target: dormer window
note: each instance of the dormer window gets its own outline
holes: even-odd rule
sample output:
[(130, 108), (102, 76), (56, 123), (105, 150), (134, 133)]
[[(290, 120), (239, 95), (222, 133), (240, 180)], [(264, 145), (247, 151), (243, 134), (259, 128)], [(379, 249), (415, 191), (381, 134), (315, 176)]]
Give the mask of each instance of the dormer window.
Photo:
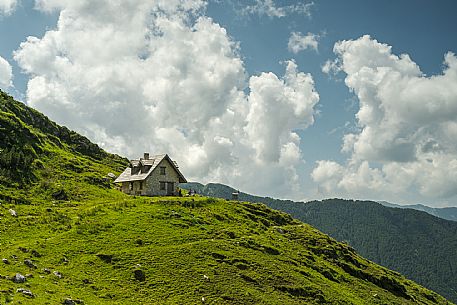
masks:
[(132, 174), (138, 174), (140, 171), (140, 167), (138, 166), (133, 166), (132, 171), (131, 169)]
[(162, 166), (160, 168), (160, 175), (165, 175), (166, 174), (165, 169), (166, 171), (166, 167)]

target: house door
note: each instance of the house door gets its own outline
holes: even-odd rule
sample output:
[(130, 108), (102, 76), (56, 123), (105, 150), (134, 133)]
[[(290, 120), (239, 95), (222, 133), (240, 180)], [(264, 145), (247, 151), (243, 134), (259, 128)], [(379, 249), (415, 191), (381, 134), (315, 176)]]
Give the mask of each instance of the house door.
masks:
[(174, 183), (172, 182), (167, 182), (167, 195), (172, 196), (170, 195), (174, 195)]

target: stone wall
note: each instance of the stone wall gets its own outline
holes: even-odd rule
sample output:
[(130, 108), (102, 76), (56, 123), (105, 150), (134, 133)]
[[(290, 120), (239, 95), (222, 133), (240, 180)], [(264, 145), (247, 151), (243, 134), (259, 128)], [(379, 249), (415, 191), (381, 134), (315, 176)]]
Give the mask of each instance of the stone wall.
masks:
[(140, 190), (140, 181), (133, 181), (133, 190), (130, 189), (130, 182), (123, 182), (121, 187), (121, 191), (127, 194), (134, 195), (145, 195), (145, 190), (146, 184), (147, 183), (143, 182), (143, 190)]
[[(173, 182), (173, 195), (177, 195), (176, 190), (177, 185), (178, 187), (179, 180), (179, 176), (177, 172), (176, 172), (174, 168), (167, 159), (163, 159), (155, 169), (146, 180), (144, 184), (144, 195), (151, 196), (167, 196), (167, 185), (165, 185), (165, 190), (160, 190), (160, 182)], [(165, 175), (161, 175), (161, 171), (160, 167), (165, 167)]]

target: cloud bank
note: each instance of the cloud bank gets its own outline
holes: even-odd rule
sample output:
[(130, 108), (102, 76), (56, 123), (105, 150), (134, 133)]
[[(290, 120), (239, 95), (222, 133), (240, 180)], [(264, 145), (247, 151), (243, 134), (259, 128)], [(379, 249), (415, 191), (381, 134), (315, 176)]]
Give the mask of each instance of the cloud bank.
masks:
[(30, 77), (27, 90), (27, 101), (29, 105), (43, 112), (55, 120), (86, 135), (108, 150), (134, 158), (146, 151), (153, 153), (166, 152), (179, 162), (187, 178), (203, 182), (214, 181), (227, 183), (246, 191), (276, 196), (299, 197), (300, 174), (295, 167), (303, 162), (299, 148), (300, 138), (295, 131), (313, 125), (314, 107), (319, 100), (312, 77), (299, 71), (293, 61), (286, 62), (284, 76), (267, 73), (249, 77), (246, 73), (237, 43), (230, 38), (225, 29), (203, 14), (206, 3), (198, 0), (63, 1), (39, 0), (36, 7), (44, 11), (61, 11), (56, 29), (47, 31), (42, 38), (29, 37), (13, 55), (17, 63)]
[(418, 192), (426, 198), (443, 200), (457, 195), (457, 101), (457, 57), (451, 51), (444, 56), (444, 70), (442, 74), (428, 77), (423, 74), (417, 64), (406, 54), (398, 56), (392, 53), (391, 47), (377, 41), (366, 35), (358, 39), (337, 42), (333, 48), (337, 58), (326, 63), (323, 68), (324, 72), (336, 72), (341, 71), (346, 74), (345, 83), (349, 89), (355, 93), (359, 101), (359, 110), (356, 115), (358, 131), (344, 135), (342, 152), (349, 154), (347, 162), (342, 164), (326, 160), (319, 160), (311, 176), (324, 194), (332, 194), (379, 199), (388, 197), (393, 198), (405, 198)]
[(0, 56), (0, 89), (5, 90), (10, 87), (12, 86), (12, 68), (8, 61), (4, 59), (4, 58)]

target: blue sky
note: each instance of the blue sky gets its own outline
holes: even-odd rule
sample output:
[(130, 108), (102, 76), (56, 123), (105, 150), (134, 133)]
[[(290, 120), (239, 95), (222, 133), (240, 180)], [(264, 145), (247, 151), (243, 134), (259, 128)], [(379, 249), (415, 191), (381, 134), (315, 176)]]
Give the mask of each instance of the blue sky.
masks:
[[(337, 128), (342, 127), (346, 121), (353, 121), (356, 110), (351, 103), (352, 95), (339, 77), (336, 82), (321, 71), (321, 67), (327, 59), (334, 58), (333, 47), (338, 40), (356, 39), (363, 35), (368, 34), (380, 41), (391, 45), (395, 54), (407, 53), (420, 66), (422, 71), (429, 75), (442, 73), (443, 55), (450, 50), (457, 53), (457, 38), (455, 34), (457, 27), (457, 3), (453, 1), (438, 1), (437, 5), (425, 0), (397, 1), (378, 1), (374, 0), (362, 1), (357, 0), (339, 1), (316, 1), (311, 10), (311, 18), (300, 14), (292, 14), (283, 18), (274, 18), (254, 16), (243, 18), (238, 11), (244, 5), (237, 3), (211, 3), (208, 8), (208, 15), (227, 29), (230, 35), (236, 40), (241, 42), (241, 48), (249, 74), (256, 74), (263, 71), (271, 71), (280, 74), (283, 68), (280, 62), (293, 58), (302, 70), (313, 75), (321, 98), (320, 105), (322, 113), (315, 128), (305, 131), (313, 142)], [(287, 44), (291, 31), (322, 33), (318, 52), (308, 50), (295, 55), (287, 50)], [(323, 153), (330, 158), (341, 159), (340, 154), (335, 153), (341, 144), (341, 134), (334, 134), (330, 138), (331, 146), (319, 147), (312, 153), (307, 149), (310, 158), (316, 158)], [(276, 1), (278, 6), (292, 5), (298, 1)], [(327, 153), (326, 148), (330, 149)]]
[[(453, 1), (404, 0), (400, 1), (282, 1), (278, 0), (228, 1), (177, 1), (184, 4), (168, 10), (165, 19), (173, 21), (184, 13), (192, 16), (183, 23), (197, 35), (176, 32), (166, 24), (161, 31), (173, 33), (166, 42), (159, 37), (148, 45), (151, 59), (163, 48), (173, 46), (173, 39), (186, 40), (187, 45), (199, 43), (198, 35), (219, 35), (215, 43), (224, 53), (202, 54), (197, 51), (212, 52), (202, 47), (186, 54), (175, 53), (166, 62), (182, 72), (182, 59), (197, 63), (205, 57), (223, 56), (207, 68), (246, 95), (241, 107), (225, 85), (208, 88), (200, 84), (182, 88), (176, 82), (172, 94), (189, 99), (189, 105), (170, 97), (164, 91), (142, 86), (145, 96), (137, 96), (138, 90), (123, 84), (128, 83), (128, 73), (116, 71), (118, 78), (97, 80), (103, 84), (102, 89), (90, 87), (96, 80), (90, 79), (76, 92), (66, 70), (50, 55), (85, 68), (91, 59), (71, 55), (76, 47), (98, 56), (90, 40), (99, 38), (95, 34), (79, 45), (73, 44), (84, 31), (77, 27), (104, 27), (102, 23), (88, 24), (93, 20), (85, 16), (94, 1), (84, 1), (81, 7), (64, 0), (60, 6), (49, 0), (36, 1), (24, 0), (18, 2), (14, 10), (0, 16), (0, 54), (12, 67), (14, 85), (3, 89), (59, 122), (84, 134), (107, 149), (134, 158), (143, 150), (170, 151), (188, 170), (188, 175), (195, 180), (227, 183), (244, 190), (262, 195), (300, 199), (310, 199), (335, 196), (353, 198), (389, 200), (401, 203), (425, 203), (438, 206), (457, 205), (457, 178), (451, 174), (457, 154), (451, 140), (457, 118), (438, 117), (439, 125), (430, 111), (429, 121), (423, 119), (428, 113), (419, 113), (413, 118), (402, 112), (401, 104), (417, 109), (424, 103), (452, 112), (457, 101), (451, 87), (453, 75), (436, 82), (430, 76), (443, 74), (447, 67), (443, 62), (446, 53), (457, 52), (456, 19), (457, 3)], [(144, 147), (131, 145), (123, 131), (115, 131), (109, 123), (94, 121), (95, 113), (101, 110), (113, 119), (120, 115), (137, 121), (135, 114), (113, 111), (112, 104), (118, 103), (113, 92), (120, 92), (126, 96), (123, 104), (154, 109), (150, 117), (142, 117), (130, 131), (140, 133), (145, 123), (155, 120), (154, 135)], [(295, 112), (281, 111), (295, 102), (270, 96), (279, 92), (265, 89), (269, 84), (282, 91), (265, 72), (271, 72), (282, 84), (284, 91), (291, 90), (303, 94), (302, 106), (311, 105), (312, 109), (286, 121), (277, 120), (269, 111), (277, 107), (280, 99), (285, 104), (277, 109), (279, 118)], [(372, 89), (372, 83), (382, 77), (387, 82), (401, 72), (406, 83), (397, 93), (427, 91), (425, 101), (395, 100), (396, 93), (387, 94), (382, 81)], [(225, 120), (224, 110), (244, 108), (235, 114), (241, 116), (240, 125), (230, 133), (225, 126), (220, 132), (203, 130), (210, 126), (204, 120)], [(287, 48), (293, 31), (305, 37), (310, 32), (317, 40), (317, 50), (310, 47), (295, 53)], [(117, 65), (131, 47), (113, 38), (114, 46), (121, 51), (104, 54), (99, 69)], [(296, 84), (288, 84), (284, 75), (290, 60), (294, 60), (297, 69), (295, 76), (308, 72), (314, 81), (311, 90), (304, 90), (309, 80)], [(392, 70), (392, 76), (378, 74), (371, 79), (360, 78), (360, 71), (379, 71), (383, 47), (390, 46), (388, 52), (390, 63), (381, 62)], [(169, 115), (174, 109), (195, 114), (195, 119), (186, 119), (186, 126), (172, 120), (160, 122), (154, 115)], [(132, 70), (139, 69), (148, 75), (156, 73), (164, 59), (151, 62), (147, 67), (130, 65)], [(375, 103), (382, 112), (364, 120), (358, 117), (363, 105), (371, 109)], [(110, 22), (110, 6), (118, 4), (103, 4), (92, 11)], [(407, 163), (403, 162), (398, 149), (406, 145), (416, 152)], [(322, 66), (338, 58), (336, 73), (323, 73)], [(38, 37), (45, 49), (29, 42), (25, 48), (19, 46), (28, 36)], [(433, 92), (449, 88), (447, 99), (440, 104)], [(140, 19), (146, 17), (136, 12), (134, 4), (128, 7), (114, 7), (114, 11), (130, 10)], [(161, 74), (150, 80), (156, 84), (171, 81)], [(128, 31), (151, 30), (127, 22)], [(338, 41), (348, 41), (337, 55), (333, 50)], [(70, 24), (67, 29), (57, 28), (59, 17)], [(122, 29), (122, 18), (112, 32), (127, 35)], [(58, 29), (54, 39), (43, 39), (46, 32)], [(376, 138), (385, 134), (392, 135), (377, 147)], [(432, 185), (422, 177), (445, 177)], [(201, 17), (212, 20), (196, 28), (194, 23)], [(201, 104), (189, 90), (210, 100)], [(131, 42), (141, 44), (141, 33), (135, 33)], [(282, 129), (270, 138), (261, 129), (276, 131)], [(437, 152), (431, 153), (424, 149), (434, 143)], [(137, 100), (150, 98), (151, 102), (137, 106)], [(163, 94), (166, 106), (154, 100)], [(85, 106), (80, 100), (98, 98)], [(27, 82), (34, 79), (33, 86), (27, 93)], [(319, 94), (319, 101), (312, 99), (312, 90)], [(249, 176), (253, 171), (264, 178), (258, 179)], [(400, 54), (409, 54), (409, 61), (401, 59)], [(351, 53), (366, 59), (357, 62)], [(354, 145), (341, 152), (344, 143)], [(261, 150), (278, 151), (267, 156)], [(353, 77), (358, 79), (349, 85), (347, 80)], [(353, 134), (357, 140), (343, 140)], [(198, 67), (185, 67), (186, 73)], [(252, 118), (260, 108), (259, 119)], [(183, 135), (183, 146), (176, 144)], [(138, 11), (144, 1), (137, 0)], [(298, 155), (293, 153), (295, 146), (300, 150)], [(371, 89), (372, 96), (362, 93)], [(49, 53), (38, 57), (36, 52)], [(225, 59), (232, 70), (224, 66)], [(422, 81), (423, 85), (410, 85)]]
[[(406, 53), (418, 64), (423, 72), (428, 75), (441, 74), (443, 65), (443, 55), (449, 51), (457, 52), (457, 37), (454, 32), (457, 27), (457, 3), (453, 1), (439, 1), (435, 4), (425, 0), (397, 1), (356, 0), (342, 1), (323, 0), (314, 2), (311, 11), (311, 17), (296, 14), (292, 14), (283, 18), (271, 18), (263, 16), (240, 17), (238, 10), (244, 5), (237, 3), (211, 3), (208, 8), (208, 14), (225, 27), (234, 39), (241, 42), (242, 53), (246, 58), (245, 62), (247, 70), (252, 74), (270, 70), (280, 74), (282, 69), (281, 62), (293, 57), (302, 70), (312, 74), (316, 82), (316, 87), (321, 97), (319, 108), (321, 112), (313, 128), (302, 130), (305, 159), (309, 161), (303, 170), (311, 171), (315, 160), (324, 158), (340, 161), (345, 160), (345, 155), (340, 153), (342, 133), (346, 130), (345, 123), (349, 122), (351, 127), (355, 125), (354, 116), (358, 109), (354, 101), (354, 96), (343, 83), (343, 77), (330, 78), (320, 70), (326, 59), (334, 58), (333, 47), (336, 41), (358, 38), (366, 34), (393, 47), (393, 52), (397, 54)], [(287, 43), (291, 31), (308, 32), (321, 34), (318, 53), (308, 49), (295, 55), (287, 50)], [(294, 5), (298, 1), (276, 1), (278, 6)]]

